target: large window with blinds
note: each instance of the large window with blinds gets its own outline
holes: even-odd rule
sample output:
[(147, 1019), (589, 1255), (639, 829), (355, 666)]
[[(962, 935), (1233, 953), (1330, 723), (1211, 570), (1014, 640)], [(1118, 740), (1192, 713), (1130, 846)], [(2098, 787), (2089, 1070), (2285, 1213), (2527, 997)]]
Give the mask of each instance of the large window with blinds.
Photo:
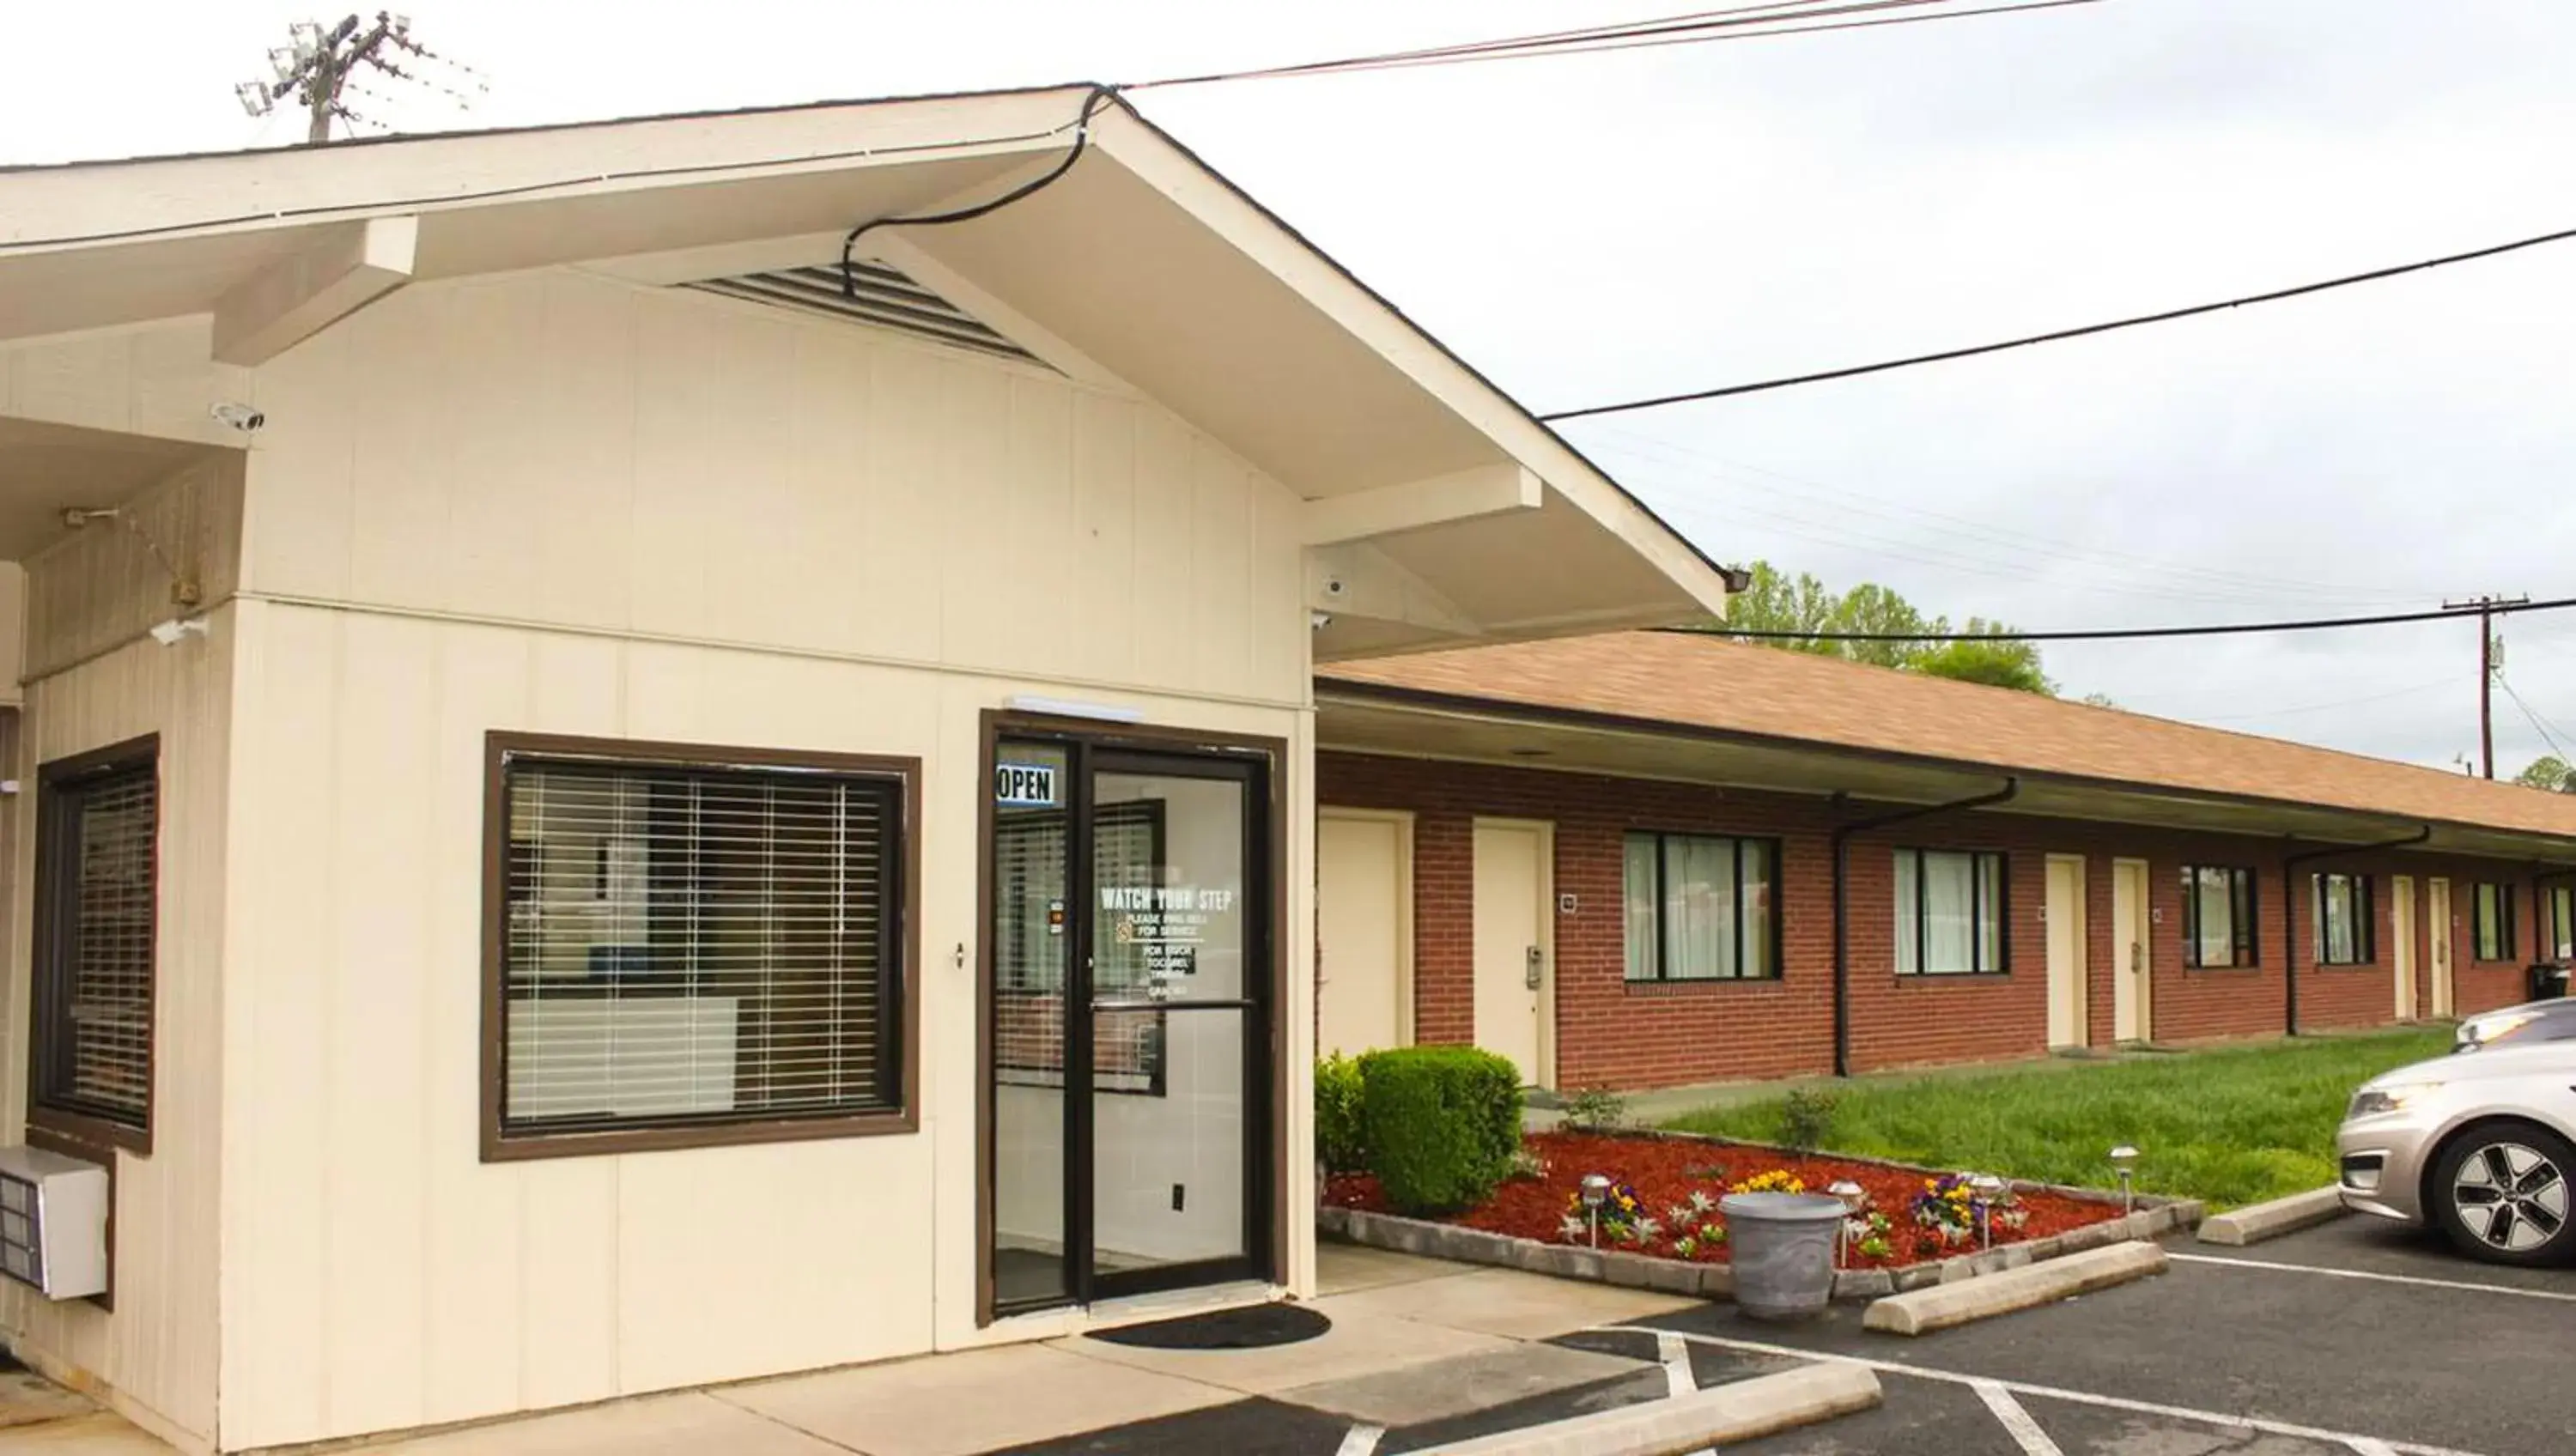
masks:
[(158, 822), (157, 740), (147, 739), (43, 766), (40, 772), (34, 935), (32, 1123), (95, 1145), (149, 1152), (152, 1121)]
[(907, 1130), (912, 1127), (908, 911), (917, 761), (493, 735), (488, 796), (486, 1157), (528, 1156)]

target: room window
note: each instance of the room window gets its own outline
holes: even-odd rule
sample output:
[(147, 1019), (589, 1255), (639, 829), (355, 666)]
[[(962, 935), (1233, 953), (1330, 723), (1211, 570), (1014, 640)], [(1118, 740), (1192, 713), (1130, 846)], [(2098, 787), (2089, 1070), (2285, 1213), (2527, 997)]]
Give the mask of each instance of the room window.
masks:
[(1626, 978), (1631, 981), (1674, 981), (1766, 979), (1779, 975), (1776, 878), (1778, 850), (1775, 840), (1634, 833), (1625, 839), (1625, 902)]
[(495, 865), (489, 928), (486, 1157), (508, 1157), (907, 1129), (911, 1043), (905, 903), (917, 767), (913, 762), (493, 735), (490, 822)]
[(2322, 873), (2312, 876), (2313, 959), (2317, 965), (2357, 965), (2371, 963), (2375, 958), (2373, 932), (2375, 924), (2370, 879), (2364, 875)]
[(1895, 852), (1895, 889), (1896, 972), (1901, 975), (1991, 974), (2005, 971), (2005, 857), (2000, 853), (1900, 849)]
[(2185, 865), (2181, 872), (2184, 964), (2194, 968), (2250, 967), (2259, 963), (2256, 939), (2256, 898), (2253, 872), (2249, 868)]
[(156, 742), (148, 739), (44, 766), (40, 771), (34, 912), (33, 1072), (31, 1121), (85, 1141), (147, 1153), (150, 1148), (156, 955), (158, 794)]
[(2511, 961), (2518, 952), (2513, 891), (2509, 884), (2481, 883), (2473, 886), (2473, 959), (2482, 962)]
[(2576, 960), (2576, 887), (2559, 885), (2550, 887), (2545, 893), (2544, 912), (2549, 942), (2546, 948), (2549, 958), (2561, 962)]

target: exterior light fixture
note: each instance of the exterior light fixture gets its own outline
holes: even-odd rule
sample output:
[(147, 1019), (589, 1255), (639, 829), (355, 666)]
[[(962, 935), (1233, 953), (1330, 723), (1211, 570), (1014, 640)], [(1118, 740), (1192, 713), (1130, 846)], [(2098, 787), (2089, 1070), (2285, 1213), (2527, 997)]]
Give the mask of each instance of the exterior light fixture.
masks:
[(2133, 1183), (2134, 1167), (2140, 1155), (2137, 1147), (2123, 1144), (2110, 1149), (2108, 1157), (2114, 1168), (2122, 1194), (2124, 1213), (2134, 1212), (2134, 1192)]
[(1982, 1247), (1992, 1248), (1992, 1210), (2005, 1190), (2004, 1180), (1992, 1174), (1975, 1174), (1968, 1181), (1979, 1222)]
[(1608, 1197), (1612, 1181), (1605, 1175), (1595, 1173), (1583, 1176), (1580, 1185), (1580, 1197), (1587, 1211), (1591, 1245), (1597, 1249), (1600, 1212)]
[(1867, 1192), (1856, 1182), (1846, 1179), (1831, 1183), (1824, 1191), (1843, 1205), (1845, 1216), (1839, 1227), (1837, 1265), (1847, 1264), (1854, 1231), (1854, 1224), (1868, 1200)]

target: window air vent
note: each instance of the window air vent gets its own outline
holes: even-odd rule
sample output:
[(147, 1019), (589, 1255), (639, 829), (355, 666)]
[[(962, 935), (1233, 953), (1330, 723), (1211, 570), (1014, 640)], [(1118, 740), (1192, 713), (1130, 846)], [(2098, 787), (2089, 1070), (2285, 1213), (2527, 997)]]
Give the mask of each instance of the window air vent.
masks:
[(899, 331), (916, 337), (1026, 362), (1044, 362), (925, 286), (882, 262), (861, 260), (851, 266), (855, 297), (845, 295), (840, 270), (833, 266), (799, 268), (695, 281), (690, 287), (816, 315), (835, 317)]

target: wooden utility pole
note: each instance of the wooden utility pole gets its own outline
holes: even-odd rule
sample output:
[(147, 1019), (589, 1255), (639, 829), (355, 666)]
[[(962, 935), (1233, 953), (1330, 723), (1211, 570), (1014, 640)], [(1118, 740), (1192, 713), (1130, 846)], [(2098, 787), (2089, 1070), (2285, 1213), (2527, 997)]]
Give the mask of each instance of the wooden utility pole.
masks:
[(236, 93), (246, 112), (254, 116), (267, 116), (276, 102), (294, 94), (308, 112), (308, 143), (328, 142), (334, 121), (384, 128), (384, 121), (360, 115), (346, 103), (353, 73), (363, 66), (395, 79), (429, 86), (451, 97), (461, 108), (471, 103), (465, 92), (405, 69), (402, 57), (441, 62), (483, 90), (482, 81), (471, 69), (434, 54), (411, 37), (409, 16), (379, 11), (370, 25), (353, 13), (327, 30), (317, 22), (298, 22), (290, 26), (290, 45), (269, 51), (274, 80), (238, 83)]
[(2492, 627), (2492, 619), (2500, 610), (2507, 611), (2530, 602), (2527, 594), (2508, 598), (2488, 594), (2461, 601), (2444, 601), (2443, 608), (2448, 611), (2477, 613), (2480, 634), (2479, 683), (2480, 767), (2483, 778), (2494, 779), (2494, 744), (2492, 724), (2492, 696), (2498, 672), (2496, 649), (2498, 645)]

